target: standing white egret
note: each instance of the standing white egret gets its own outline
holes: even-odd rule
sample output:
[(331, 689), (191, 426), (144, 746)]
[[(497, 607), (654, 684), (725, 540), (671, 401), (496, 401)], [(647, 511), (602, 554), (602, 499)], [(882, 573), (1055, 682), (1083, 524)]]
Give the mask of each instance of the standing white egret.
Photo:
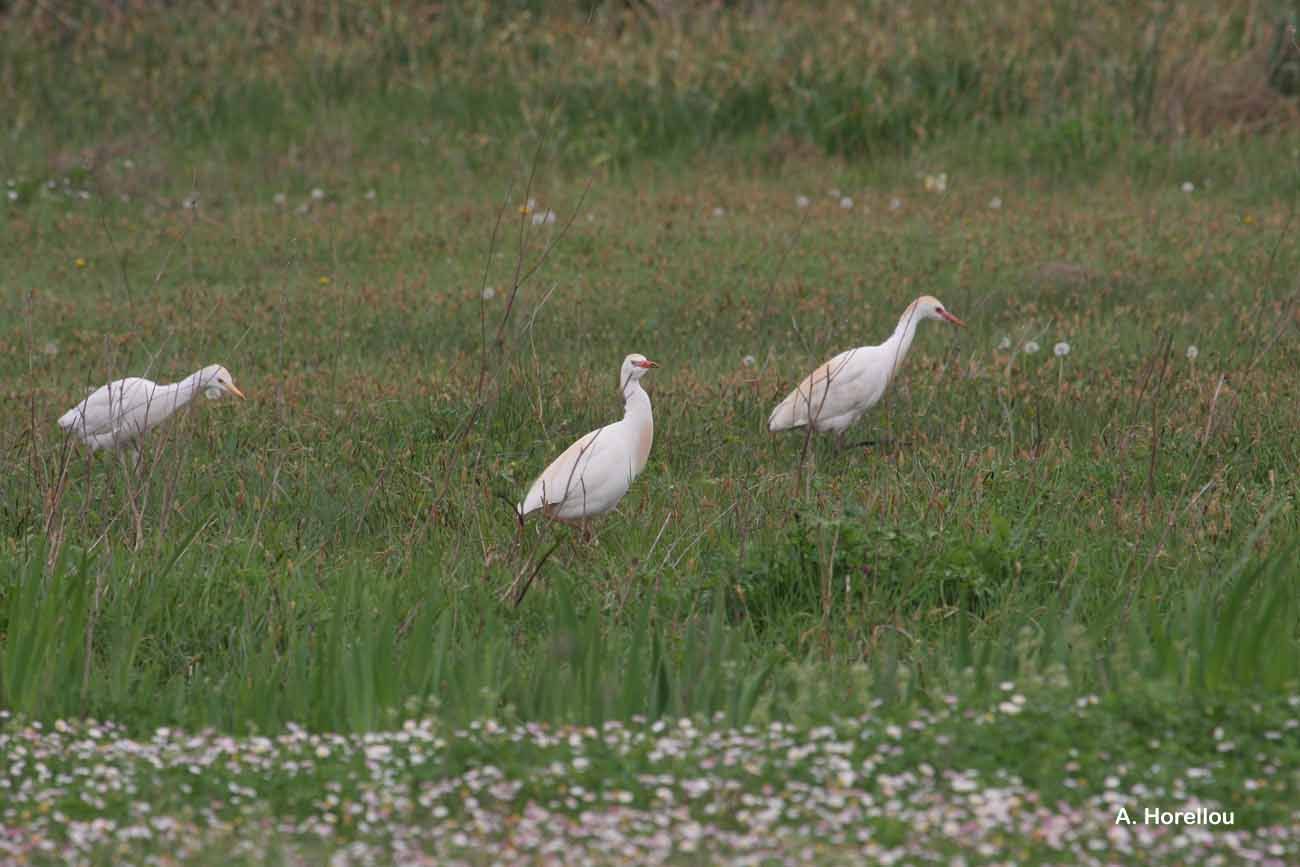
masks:
[(95, 390), (80, 403), (59, 418), (57, 425), (93, 449), (114, 449), (128, 444), (135, 448), (138, 462), (139, 456), (138, 437), (161, 423), (178, 410), (186, 406), (201, 390), (210, 399), (216, 399), (226, 393), (245, 398), (224, 366), (210, 364), (177, 383), (161, 384), (143, 378), (131, 377), (113, 381)]
[(639, 381), (651, 369), (660, 366), (638, 354), (630, 354), (623, 361), (620, 374), (620, 390), (626, 402), (623, 419), (582, 436), (552, 462), (533, 483), (517, 510), (520, 518), (539, 509), (548, 518), (585, 527), (587, 520), (612, 510), (627, 492), (632, 481), (645, 467), (653, 440), (653, 423), (650, 399)]
[(769, 419), (769, 430), (775, 432), (811, 425), (813, 431), (834, 433), (841, 442), (843, 433), (867, 410), (878, 402), (900, 367), (912, 343), (917, 326), (922, 319), (945, 320), (959, 326), (966, 324), (948, 311), (935, 297), (924, 294), (906, 308), (890, 338), (880, 345), (860, 347), (844, 351), (819, 367), (776, 407)]

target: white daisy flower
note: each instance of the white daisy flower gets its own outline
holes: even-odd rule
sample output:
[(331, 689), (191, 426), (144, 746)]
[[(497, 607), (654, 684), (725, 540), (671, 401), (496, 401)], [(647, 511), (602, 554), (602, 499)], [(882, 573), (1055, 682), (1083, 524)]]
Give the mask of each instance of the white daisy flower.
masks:
[(492, 300), (495, 296), (495, 288), (491, 286), (488, 286), (482, 289), (481, 296), (484, 301)]
[(743, 357), (742, 362), (743, 366), (748, 367), (754, 367), (756, 364), (756, 359), (754, 355), (750, 354)]
[(1195, 191), (1195, 185), (1190, 181), (1184, 181), (1181, 186), (1182, 192), (1187, 193), (1191, 193)]
[(368, 200), (372, 200), (376, 199), (377, 195), (376, 191), (374, 189), (370, 189), (364, 194), (364, 198)]
[(278, 206), (284, 206), (287, 202), (287, 198), (286, 193), (280, 192), (273, 195), (273, 203)]
[(995, 196), (990, 199), (988, 204), (989, 208), (996, 210), (1001, 208), (1003, 203), (1000, 197)]
[(801, 209), (807, 208), (810, 205), (811, 201), (808, 196), (802, 195), (796, 196), (796, 206)]
[(311, 198), (315, 200), (323, 200), (325, 197), (325, 191), (321, 188), (317, 187), (312, 189), (311, 194)]
[(1056, 343), (1053, 349), (1055, 356), (1060, 357), (1067, 356), (1070, 352), (1070, 346), (1068, 342), (1063, 341)]
[(1198, 347), (1195, 345), (1188, 345), (1186, 352), (1186, 356), (1188, 360), (1194, 361), (1198, 357), (1199, 353)]
[(934, 175), (926, 175), (924, 178), (924, 189), (929, 192), (942, 193), (946, 191), (948, 176), (944, 171)]
[(1027, 354), (1033, 354), (1038, 352), (1040, 348), (1039, 344), (1035, 341), (1031, 340), (1024, 343), (1023, 351)]
[(998, 350), (1009, 350), (1011, 347), (1011, 340), (1009, 336), (1003, 336), (1000, 340), (998, 344)]
[(844, 196), (840, 198), (839, 204), (842, 209), (851, 210), (854, 204), (852, 198), (847, 196)]

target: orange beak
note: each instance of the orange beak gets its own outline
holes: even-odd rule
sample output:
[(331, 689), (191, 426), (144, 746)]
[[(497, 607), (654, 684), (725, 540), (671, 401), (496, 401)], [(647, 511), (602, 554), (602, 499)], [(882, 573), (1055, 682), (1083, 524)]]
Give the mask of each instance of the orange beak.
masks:
[(240, 399), (244, 401), (245, 396), (241, 390), (232, 383), (231, 383), (225, 388)]
[(967, 325), (962, 320), (945, 310), (940, 310), (939, 315), (946, 320), (960, 327), (964, 327)]
[(639, 367), (647, 369), (653, 368), (657, 368), (661, 365), (653, 361), (647, 359), (636, 363)]

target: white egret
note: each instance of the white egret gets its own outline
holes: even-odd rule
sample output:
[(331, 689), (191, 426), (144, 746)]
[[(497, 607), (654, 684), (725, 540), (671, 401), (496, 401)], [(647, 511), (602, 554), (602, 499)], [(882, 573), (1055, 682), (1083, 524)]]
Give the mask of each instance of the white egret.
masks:
[(639, 381), (650, 369), (660, 366), (638, 354), (629, 354), (622, 363), (619, 388), (625, 401), (624, 417), (620, 421), (604, 426), (581, 437), (552, 462), (533, 483), (517, 510), (520, 520), (529, 513), (539, 510), (550, 519), (585, 527), (587, 520), (612, 510), (627, 492), (631, 483), (645, 467), (653, 440), (653, 423), (650, 399)]
[(244, 395), (235, 385), (229, 372), (222, 365), (208, 365), (177, 383), (161, 384), (143, 378), (131, 377), (113, 381), (93, 391), (79, 404), (62, 415), (58, 421), (59, 427), (78, 438), (92, 449), (115, 449), (129, 444), (136, 449), (138, 462), (138, 437), (163, 422), (178, 410), (187, 406), (200, 391), (211, 400), (228, 393), (243, 399)]
[(959, 326), (966, 324), (947, 311), (936, 298), (926, 295), (918, 298), (906, 308), (890, 338), (880, 345), (860, 347), (844, 351), (819, 367), (776, 407), (769, 419), (769, 430), (775, 432), (811, 425), (813, 431), (834, 433), (841, 442), (843, 433), (867, 410), (879, 401), (901, 365), (911, 346), (918, 323), (924, 319), (945, 320)]

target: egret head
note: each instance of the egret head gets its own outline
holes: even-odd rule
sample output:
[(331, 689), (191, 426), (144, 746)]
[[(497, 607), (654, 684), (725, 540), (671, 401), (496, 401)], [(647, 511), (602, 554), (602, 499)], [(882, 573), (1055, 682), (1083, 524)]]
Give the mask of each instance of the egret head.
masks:
[(651, 369), (659, 367), (658, 363), (648, 360), (642, 355), (635, 353), (627, 355), (622, 365), (620, 376), (620, 391), (625, 390), (629, 382), (638, 381)]
[(236, 386), (230, 373), (223, 365), (210, 365), (203, 368), (200, 372), (199, 384), (208, 399), (217, 399), (227, 393), (244, 400), (244, 394)]
[(923, 295), (914, 302), (914, 313), (919, 318), (926, 318), (947, 321), (958, 326), (965, 327), (965, 322), (950, 313), (938, 299), (929, 295)]

